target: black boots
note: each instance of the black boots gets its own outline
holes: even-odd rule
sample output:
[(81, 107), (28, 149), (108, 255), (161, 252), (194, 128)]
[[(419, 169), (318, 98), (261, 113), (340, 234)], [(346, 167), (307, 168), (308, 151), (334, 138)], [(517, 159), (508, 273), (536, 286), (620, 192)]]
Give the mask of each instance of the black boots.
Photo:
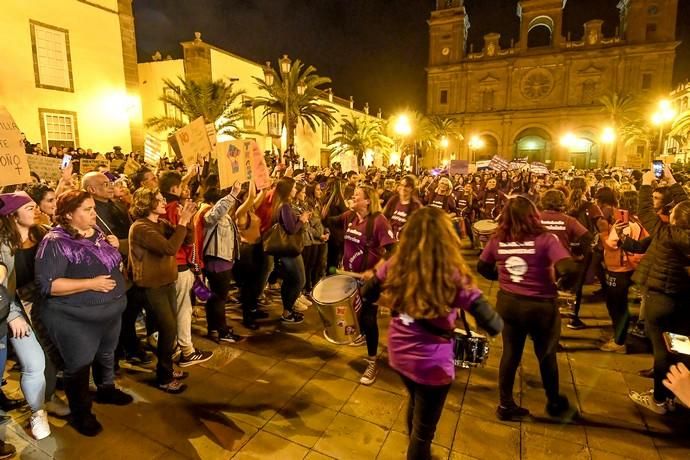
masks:
[(102, 426), (91, 412), (92, 403), (89, 391), (89, 382), (90, 366), (86, 366), (71, 374), (65, 372), (64, 381), (65, 391), (69, 404), (72, 416), (70, 423), (77, 431), (83, 435), (92, 437), (98, 435), (102, 430)]

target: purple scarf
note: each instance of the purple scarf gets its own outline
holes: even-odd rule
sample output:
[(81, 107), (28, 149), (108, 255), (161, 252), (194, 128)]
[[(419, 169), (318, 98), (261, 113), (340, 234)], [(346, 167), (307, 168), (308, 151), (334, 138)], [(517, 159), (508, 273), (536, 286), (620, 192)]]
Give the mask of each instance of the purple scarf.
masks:
[(110, 271), (119, 266), (122, 260), (119, 251), (108, 243), (105, 238), (105, 234), (98, 228), (95, 229), (96, 237), (95, 243), (89, 238), (73, 238), (64, 228), (57, 226), (50, 231), (43, 239), (39, 247), (37, 257), (42, 258), (48, 242), (52, 242), (56, 247), (57, 251), (63, 255), (71, 264), (82, 264), (93, 265), (95, 261), (99, 261)]

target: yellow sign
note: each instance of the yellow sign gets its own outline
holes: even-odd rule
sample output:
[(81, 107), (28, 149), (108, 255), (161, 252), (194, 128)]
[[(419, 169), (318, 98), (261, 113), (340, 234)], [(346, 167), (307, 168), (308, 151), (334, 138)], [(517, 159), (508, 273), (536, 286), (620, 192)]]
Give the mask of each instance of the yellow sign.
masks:
[(203, 117), (199, 117), (174, 133), (179, 146), (183, 161), (188, 167), (202, 162), (204, 158), (208, 158), (211, 150), (211, 146), (204, 121)]
[(61, 159), (52, 157), (37, 155), (26, 155), (28, 164), (31, 171), (38, 175), (41, 180), (52, 181), (58, 182), (62, 175), (60, 168), (62, 161)]
[(222, 189), (232, 187), (237, 181), (244, 182), (248, 179), (250, 168), (251, 141), (235, 140), (237, 141), (230, 141), (218, 142), (216, 146), (216, 156), (218, 161), (219, 181)]
[(0, 186), (26, 183), (31, 181), (30, 171), (24, 145), (21, 138), (21, 132), (15, 123), (11, 115), (4, 106), (0, 106)]
[(103, 160), (97, 158), (95, 159), (87, 159), (83, 158), (79, 160), (80, 174), (85, 174), (92, 171), (95, 171), (99, 165), (103, 165), (103, 164), (107, 166), (108, 170), (110, 170), (110, 161), (109, 161), (103, 157)]

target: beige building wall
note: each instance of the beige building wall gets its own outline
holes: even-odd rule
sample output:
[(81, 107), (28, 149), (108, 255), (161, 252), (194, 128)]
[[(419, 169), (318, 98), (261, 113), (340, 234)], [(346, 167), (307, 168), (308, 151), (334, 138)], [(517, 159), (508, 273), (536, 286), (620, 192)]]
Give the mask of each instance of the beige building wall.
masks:
[[(131, 147), (130, 118), (140, 119), (141, 111), (138, 99), (127, 91), (125, 82), (122, 43), (117, 0), (99, 0), (89, 3), (77, 0), (52, 1), (48, 0), (5, 0), (0, 18), (0, 29), (7, 38), (3, 47), (3, 63), (0, 67), (0, 103), (6, 106), (30, 141), (46, 145), (46, 127), (38, 111), (71, 116), (74, 121), (74, 140), (77, 146), (105, 152), (118, 145), (128, 152)], [(32, 23), (44, 30), (51, 30), (59, 37), (66, 36), (70, 78), (65, 88), (52, 88), (39, 84), (32, 45)]]

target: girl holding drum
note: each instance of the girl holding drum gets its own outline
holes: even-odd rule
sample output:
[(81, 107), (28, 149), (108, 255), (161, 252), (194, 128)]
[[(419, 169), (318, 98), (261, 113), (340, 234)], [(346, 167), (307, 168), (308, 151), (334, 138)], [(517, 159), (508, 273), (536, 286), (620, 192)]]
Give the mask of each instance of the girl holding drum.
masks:
[(577, 268), (568, 252), (556, 236), (548, 232), (541, 222), (539, 213), (533, 202), (521, 195), (508, 200), (501, 214), (498, 229), (481, 254), (477, 268), (479, 273), (486, 278), (500, 281), (496, 309), (505, 322), (502, 338), (503, 350), (499, 370), (500, 403), (497, 409), (497, 417), (502, 420), (518, 420), (529, 415), (529, 411), (517, 405), (513, 398), (513, 389), (516, 373), (520, 363), (527, 335), (533, 338), (535, 353), (540, 364), (541, 377), (548, 401), (546, 409), (550, 416), (562, 417), (570, 414), (570, 406), (567, 398), (560, 394), (556, 353), (560, 332), (560, 315), (556, 304), (557, 290), (552, 274), (554, 266), (558, 273), (565, 275), (577, 274)]
[(394, 311), (390, 324), (388, 349), (390, 365), (399, 373), (409, 393), (407, 425), (410, 438), (406, 459), (431, 459), (430, 448), (446, 397), (455, 375), (454, 360), (454, 342), (451, 338), (459, 308), (468, 311), (474, 315), (479, 325), (493, 335), (502, 331), (502, 320), (490, 306), (478, 288), (461, 254), (460, 242), (449, 216), (440, 209), (427, 207), (417, 211), (410, 217), (395, 254), (377, 268), (375, 276), (368, 281), (362, 289), (363, 304), (373, 304), (382, 292)]
[[(345, 270), (362, 274), (365, 280), (371, 278), (377, 265), (391, 250), (396, 241), (394, 234), (388, 221), (381, 212), (380, 201), (376, 190), (369, 186), (361, 185), (356, 188), (352, 200), (352, 209), (333, 219), (341, 221), (345, 227), (343, 266)], [(365, 302), (359, 314), (359, 319), (363, 338), (359, 337), (353, 344), (358, 345), (366, 341), (368, 355), (367, 360), (367, 367), (360, 380), (361, 384), (370, 385), (376, 380), (377, 368), (376, 364), (379, 334), (377, 322), (377, 315), (378, 305)]]

